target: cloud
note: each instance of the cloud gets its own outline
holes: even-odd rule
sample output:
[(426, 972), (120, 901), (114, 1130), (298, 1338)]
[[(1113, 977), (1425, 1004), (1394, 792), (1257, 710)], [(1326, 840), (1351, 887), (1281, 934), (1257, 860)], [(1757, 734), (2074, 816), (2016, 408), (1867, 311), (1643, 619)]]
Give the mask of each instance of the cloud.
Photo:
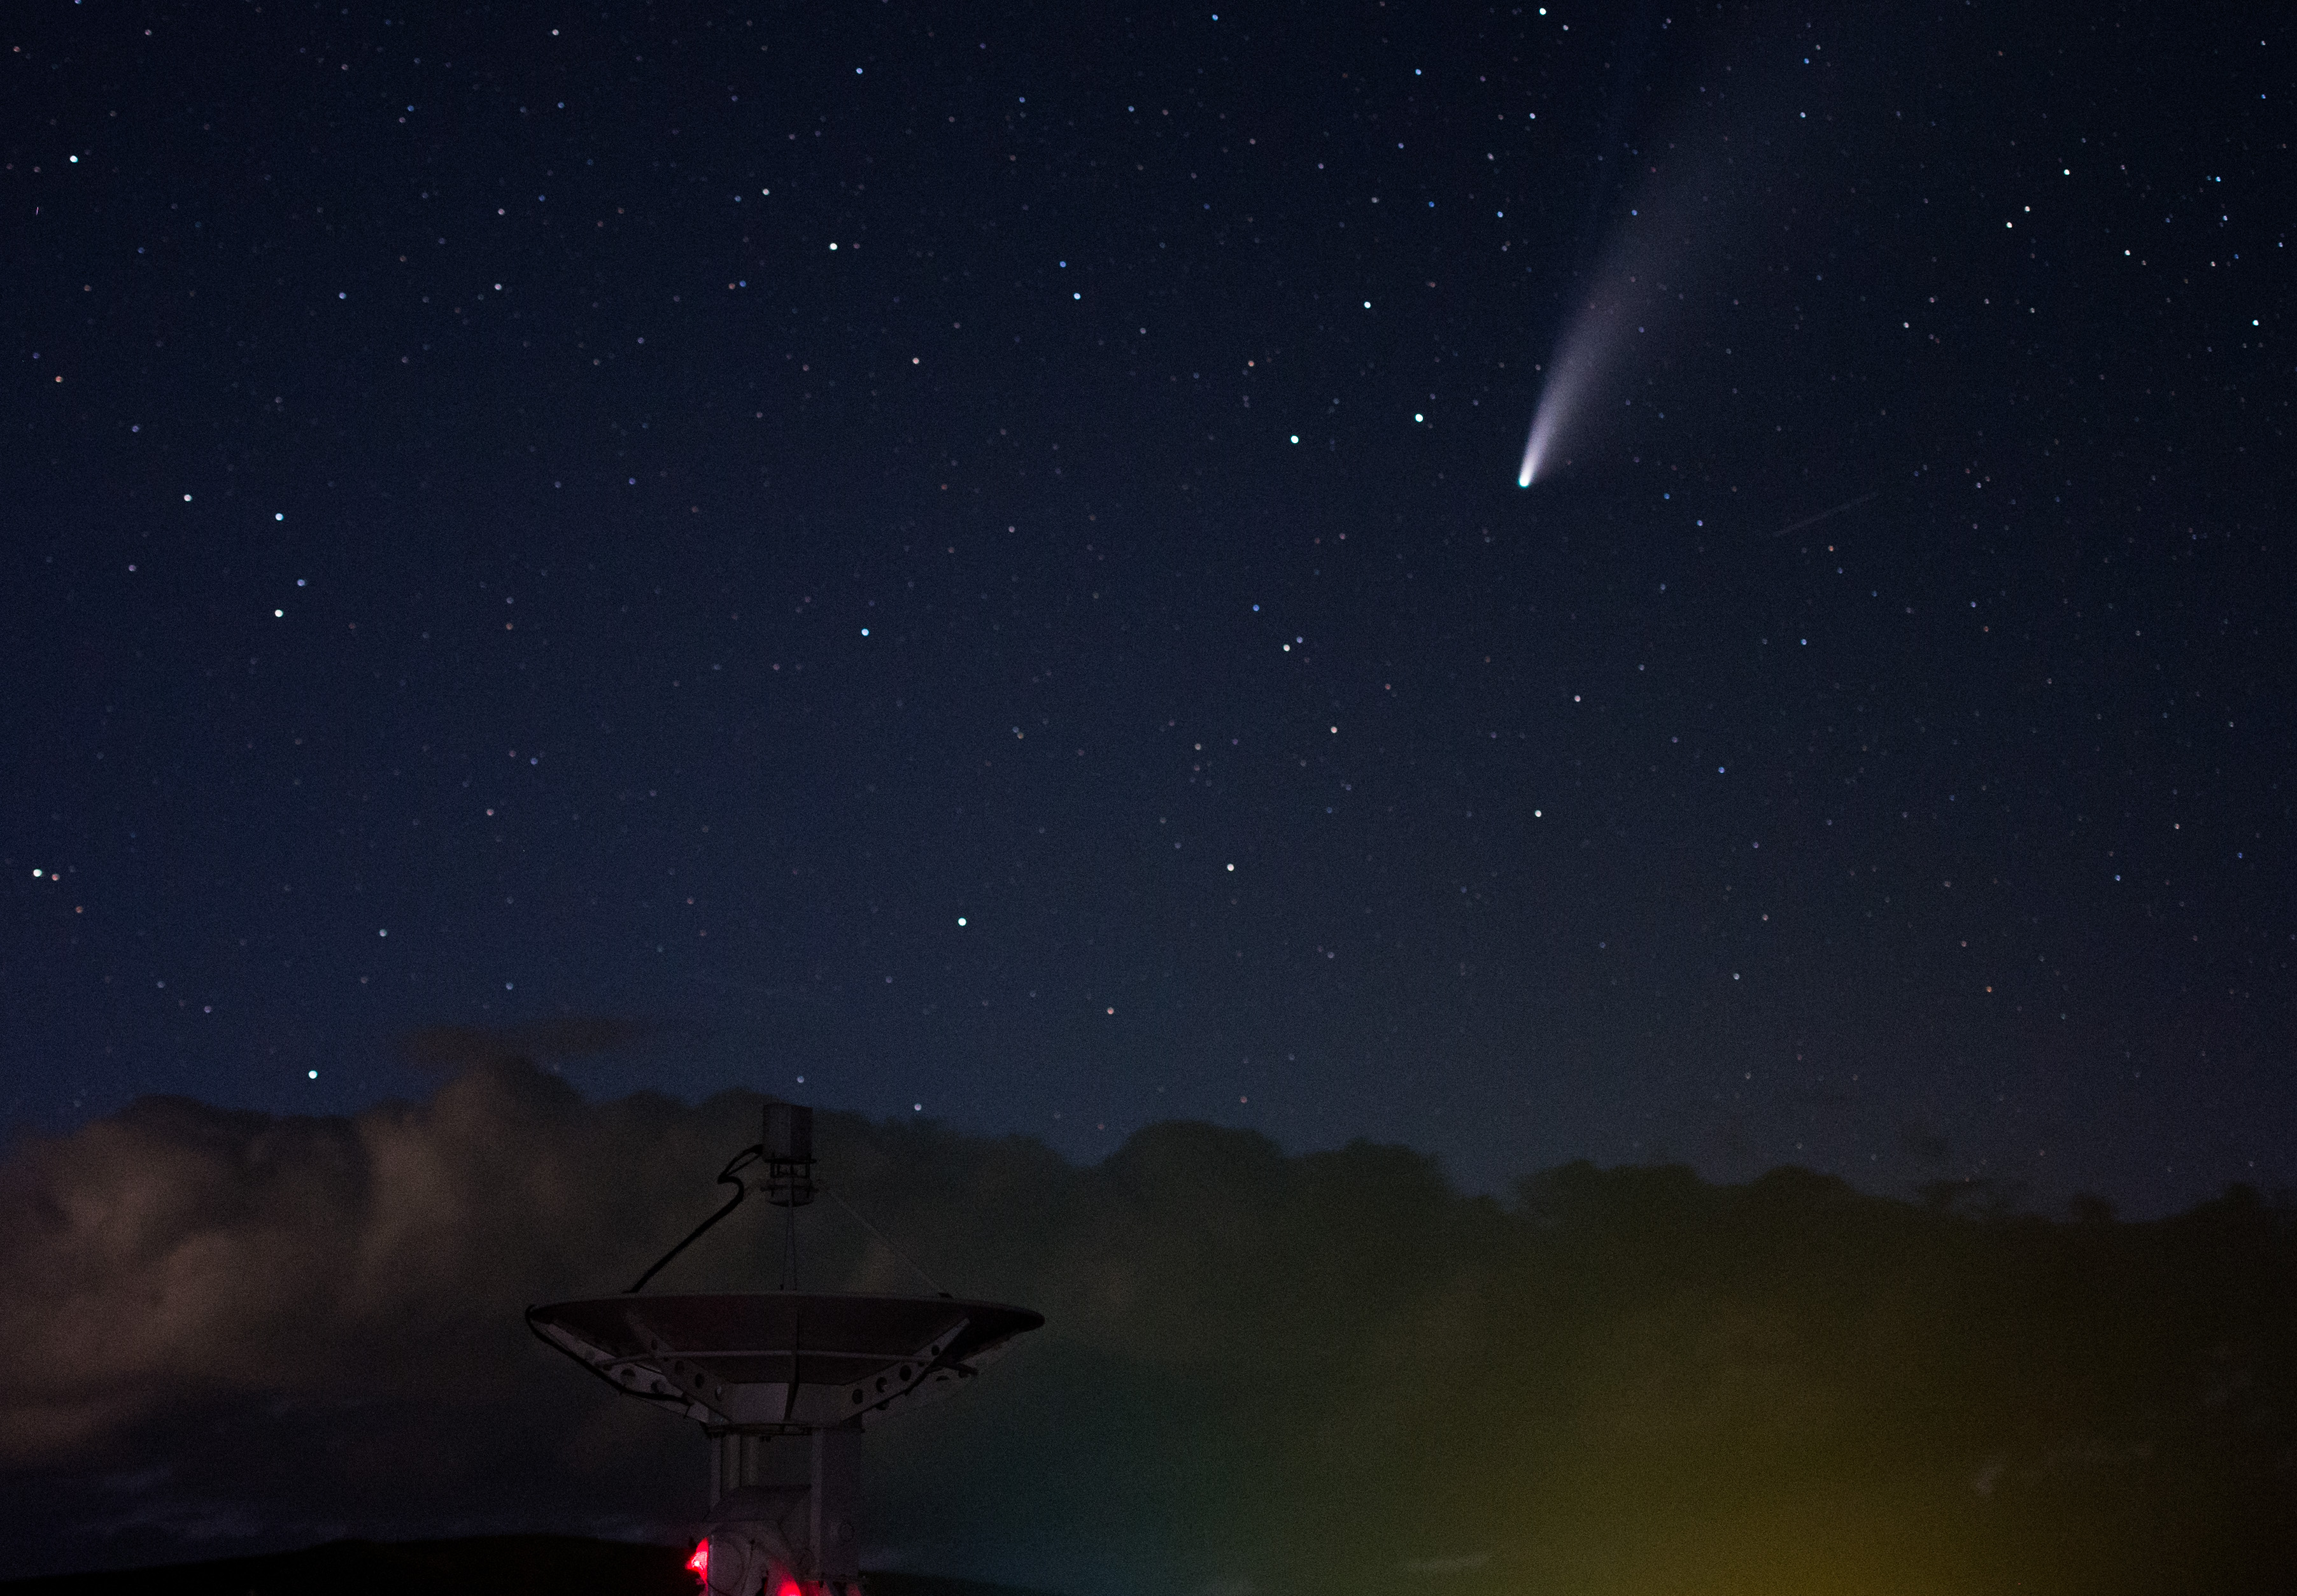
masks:
[[(880, 1563), (1114, 1596), (1247, 1581), (1262, 1592), (1371, 1588), (1403, 1570), (1473, 1596), (1562, 1584), (1593, 1592), (1813, 1583), (1946, 1588), (1983, 1569), (2041, 1588), (2123, 1589), (2174, 1567), (2239, 1590), (2245, 1557), (2297, 1548), (2284, 1462), (2297, 1452), (2297, 1251), (2288, 1214), (2239, 1194), (2162, 1224), (2049, 1223), (1988, 1206), (1891, 1203), (1794, 1170), (1720, 1189), (1678, 1170), (1564, 1168), (1526, 1180), (1509, 1204), (1458, 1196), (1423, 1156), (1373, 1145), (1290, 1157), (1260, 1137), (1191, 1123), (1149, 1127), (1099, 1166), (1075, 1167), (1033, 1141), (825, 1115), (819, 1132), (825, 1180), (890, 1240), (958, 1292), (1027, 1303), (1050, 1321), (974, 1390), (871, 1433), (872, 1553)], [(162, 1098), (16, 1152), (0, 1170), (0, 1572), (255, 1550), (350, 1533), (384, 1537), (539, 1529), (671, 1535), (700, 1513), (704, 1452), (690, 1427), (613, 1396), (525, 1334), (526, 1304), (618, 1288), (715, 1205), (710, 1175), (757, 1131), (758, 1097), (589, 1102), (532, 1065), (493, 1062), (447, 1081), (430, 1100), (333, 1119), (279, 1118)], [(907, 1290), (915, 1278), (885, 1243), (825, 1202), (803, 1219), (809, 1285)], [(662, 1288), (753, 1287), (770, 1266), (777, 1213), (751, 1204), (671, 1267)]]

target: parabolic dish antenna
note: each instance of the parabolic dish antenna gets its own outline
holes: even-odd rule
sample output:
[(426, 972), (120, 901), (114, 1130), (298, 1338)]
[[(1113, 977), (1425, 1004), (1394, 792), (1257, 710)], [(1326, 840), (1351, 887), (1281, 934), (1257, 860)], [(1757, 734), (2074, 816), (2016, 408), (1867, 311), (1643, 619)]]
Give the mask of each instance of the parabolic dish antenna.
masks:
[(862, 1425), (951, 1394), (1007, 1349), (1015, 1337), (1042, 1326), (1042, 1315), (1009, 1304), (942, 1297), (775, 1292), (749, 1294), (624, 1296), (570, 1301), (531, 1309), (528, 1320), (539, 1337), (589, 1367), (618, 1389), (711, 1426), (769, 1436), (850, 1425)]
[[(570, 1300), (527, 1310), (531, 1332), (622, 1393), (699, 1422), (711, 1441), (711, 1519), (687, 1565), (713, 1596), (853, 1596), (860, 1575), (859, 1448), (863, 1428), (887, 1416), (955, 1393), (1044, 1318), (1028, 1308), (952, 1297), (797, 1291), (795, 1211), (815, 1198), (811, 1108), (769, 1102), (762, 1140), (732, 1159), (718, 1177), (735, 1195), (622, 1295)], [(644, 1296), (644, 1287), (681, 1251), (729, 1213), (754, 1189), (790, 1213), (784, 1278), (791, 1288), (765, 1292)]]

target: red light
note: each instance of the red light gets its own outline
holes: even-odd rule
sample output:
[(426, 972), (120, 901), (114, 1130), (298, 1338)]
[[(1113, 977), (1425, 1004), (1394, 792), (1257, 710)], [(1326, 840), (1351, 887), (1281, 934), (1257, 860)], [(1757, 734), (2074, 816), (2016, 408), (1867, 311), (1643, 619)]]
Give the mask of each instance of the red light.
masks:
[(786, 1577), (777, 1588), (776, 1596), (803, 1596), (802, 1588), (796, 1581)]
[(696, 1575), (706, 1588), (709, 1579), (710, 1543), (706, 1537), (697, 1544), (685, 1565), (687, 1570)]

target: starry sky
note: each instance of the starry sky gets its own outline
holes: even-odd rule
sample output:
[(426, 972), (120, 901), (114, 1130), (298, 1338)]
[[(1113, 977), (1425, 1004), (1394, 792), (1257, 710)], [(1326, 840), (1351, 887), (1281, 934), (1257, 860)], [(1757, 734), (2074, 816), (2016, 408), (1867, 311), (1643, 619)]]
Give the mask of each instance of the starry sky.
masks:
[[(2046, 1207), (2083, 1190), (2157, 1213), (2241, 1181), (2287, 1184), (2297, 872), (2291, 866), (2289, 32), (2284, 19), (2128, 6), (1255, 5), (1230, 9), (40, 4), (10, 10), (4, 71), (7, 782), (0, 787), (0, 1122), (59, 1134), (148, 1093), (311, 1115), (430, 1094), (457, 1065), (515, 1052), (597, 1095), (745, 1087), (1104, 1156), (1152, 1122), (1203, 1117), (1306, 1150), (1368, 1137), (1421, 1148), (1470, 1191), (1568, 1160), (1688, 1163), (1713, 1179), (1799, 1163), (1883, 1193), (1973, 1180)], [(1549, 461), (1528, 489), (1517, 472), (1549, 375), (1569, 371)]]

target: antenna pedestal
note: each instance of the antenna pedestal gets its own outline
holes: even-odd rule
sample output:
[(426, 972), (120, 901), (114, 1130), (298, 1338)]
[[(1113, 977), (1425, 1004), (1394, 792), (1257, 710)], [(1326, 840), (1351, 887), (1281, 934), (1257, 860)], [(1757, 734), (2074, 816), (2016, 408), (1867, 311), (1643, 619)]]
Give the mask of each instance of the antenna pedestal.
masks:
[(724, 1545), (735, 1526), (766, 1545), (782, 1565), (803, 1582), (840, 1584), (860, 1579), (861, 1429), (857, 1426), (779, 1436), (733, 1430), (712, 1430), (711, 1532)]

